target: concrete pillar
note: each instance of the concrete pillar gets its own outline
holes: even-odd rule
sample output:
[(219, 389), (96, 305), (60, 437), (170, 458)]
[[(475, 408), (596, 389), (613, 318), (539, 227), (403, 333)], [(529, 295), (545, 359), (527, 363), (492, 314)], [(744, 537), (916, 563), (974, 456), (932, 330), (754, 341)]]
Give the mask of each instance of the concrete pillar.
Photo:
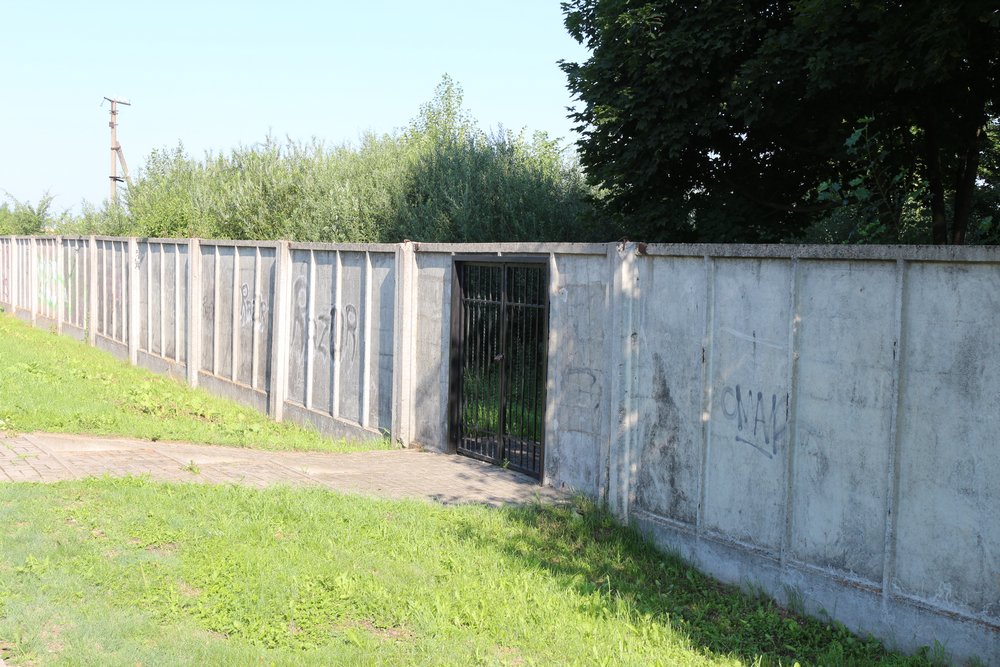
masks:
[(393, 342), (394, 350), (393, 400), (391, 437), (394, 443), (404, 447), (408, 447), (412, 440), (413, 361), (417, 319), (416, 300), (416, 270), (413, 244), (408, 241), (397, 246), (395, 270), (396, 284), (394, 330)]
[(96, 345), (98, 314), (98, 296), (99, 284), (98, 280), (97, 241), (96, 236), (91, 235), (88, 240), (88, 263), (86, 292), (87, 296), (86, 315), (87, 338), (90, 345)]
[(18, 306), (18, 300), (19, 290), (22, 279), (20, 273), (23, 270), (20, 265), (18, 244), (16, 236), (10, 236), (10, 252), (9, 275), (9, 293), (8, 297), (10, 302), (11, 312), (16, 315), (16, 311)]
[(127, 332), (126, 337), (130, 362), (134, 365), (138, 363), (138, 348), (140, 333), (140, 320), (139, 316), (140, 290), (139, 272), (140, 258), (138, 248), (138, 240), (134, 237), (128, 237), (128, 289), (125, 306), (122, 310), (126, 317)]
[(37, 254), (38, 250), (36, 237), (32, 236), (29, 240), (29, 277), (29, 305), (30, 319), (32, 326), (36, 325), (38, 306), (38, 269), (37, 271), (38, 259)]
[(202, 267), (200, 245), (199, 239), (191, 237), (188, 241), (187, 312), (187, 364), (186, 368), (188, 382), (191, 387), (197, 387), (198, 383), (202, 349), (202, 295), (201, 272)]
[(289, 350), (291, 331), (292, 305), (291, 285), (292, 265), (288, 241), (281, 241), (276, 249), (275, 268), (275, 291), (272, 311), (273, 327), (271, 372), (268, 389), (269, 413), (277, 421), (283, 421), (283, 407), (287, 391), (288, 375)]
[(629, 518), (632, 480), (636, 471), (636, 464), (633, 453), (639, 454), (635, 441), (638, 430), (638, 414), (633, 402), (637, 382), (638, 340), (636, 327), (640, 289), (636, 243), (630, 242), (620, 245), (617, 249), (619, 259), (613, 275), (612, 294), (617, 296), (612, 305), (612, 398), (616, 403), (615, 413), (620, 416), (615, 425), (616, 431), (612, 437), (609, 455), (609, 507), (620, 519), (627, 522)]
[(60, 235), (56, 237), (56, 301), (56, 327), (57, 333), (62, 333), (65, 307), (65, 297), (67, 285), (65, 266), (65, 250), (63, 244), (63, 237)]

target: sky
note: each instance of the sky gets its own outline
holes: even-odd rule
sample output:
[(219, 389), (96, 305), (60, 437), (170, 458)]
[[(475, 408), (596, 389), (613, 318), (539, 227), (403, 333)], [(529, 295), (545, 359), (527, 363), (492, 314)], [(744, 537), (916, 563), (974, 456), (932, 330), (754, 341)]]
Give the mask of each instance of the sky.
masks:
[(364, 132), (386, 133), (405, 126), (432, 97), (443, 75), (449, 74), (464, 90), (464, 106), (482, 127), (546, 132), (570, 145), (576, 138), (565, 108), (573, 104), (559, 60), (582, 61), (588, 53), (565, 32), (558, 0), (453, 1), (441, 0), (332, 0), (267, 2), (144, 2), (38, 1), (0, 0), (4, 27), (0, 53), (0, 193), (33, 203), (47, 192), (55, 196), (54, 209), (79, 212), (83, 199), (98, 206), (108, 197), (110, 141), (108, 97), (130, 100), (132, 106), (120, 107), (118, 134), (131, 173), (139, 170), (152, 149), (182, 145), (192, 158), (260, 142), (268, 135), (297, 140), (321, 139), (328, 144), (356, 142)]

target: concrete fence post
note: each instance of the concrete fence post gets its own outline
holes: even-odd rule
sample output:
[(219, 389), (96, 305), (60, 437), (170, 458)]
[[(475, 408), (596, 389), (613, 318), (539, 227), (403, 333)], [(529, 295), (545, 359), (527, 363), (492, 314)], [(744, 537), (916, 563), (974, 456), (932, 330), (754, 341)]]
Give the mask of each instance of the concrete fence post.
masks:
[(65, 308), (65, 299), (67, 284), (65, 266), (65, 253), (63, 245), (63, 237), (58, 235), (55, 242), (56, 246), (56, 276), (55, 280), (56, 286), (56, 332), (62, 334)]
[(396, 281), (394, 332), (393, 340), (394, 350), (394, 363), (391, 432), (392, 441), (404, 447), (409, 446), (412, 440), (412, 402), (413, 354), (416, 335), (416, 286), (414, 245), (407, 241), (397, 246), (395, 267)]
[(198, 387), (202, 350), (202, 286), (201, 273), (202, 267), (200, 241), (196, 238), (189, 238), (188, 243), (187, 312), (187, 364), (186, 368), (188, 384), (192, 387)]
[(138, 365), (138, 356), (140, 320), (138, 311), (140, 300), (140, 289), (139, 272), (140, 258), (138, 248), (138, 239), (134, 237), (128, 237), (128, 288), (126, 306), (123, 311), (127, 313), (127, 343), (130, 362), (134, 365)]
[(9, 292), (8, 297), (10, 304), (12, 314), (16, 314), (19, 298), (19, 290), (21, 282), (21, 278), (20, 274), (21, 270), (19, 258), (19, 250), (16, 237), (10, 235), (10, 249), (9, 280), (8, 286)]
[(38, 288), (38, 271), (37, 244), (36, 237), (32, 236), (29, 240), (29, 299), (29, 305), (30, 319), (32, 326), (36, 326), (37, 318), (39, 289)]
[(292, 263), (288, 241), (280, 241), (276, 249), (275, 262), (275, 288), (272, 312), (272, 355), (271, 372), (268, 383), (269, 414), (277, 421), (283, 421), (283, 411), (288, 382), (289, 351), (291, 330), (291, 287)]
[(96, 236), (91, 235), (88, 240), (88, 256), (87, 287), (86, 291), (87, 297), (86, 316), (87, 338), (90, 345), (96, 345), (98, 314), (98, 276), (97, 241)]
[(613, 294), (617, 295), (612, 308), (612, 399), (615, 403), (615, 413), (619, 415), (610, 445), (609, 460), (609, 505), (612, 511), (624, 521), (629, 519), (632, 481), (636, 466), (633, 454), (638, 428), (638, 415), (634, 400), (637, 380), (638, 346), (636, 325), (640, 287), (636, 244), (631, 242), (619, 245), (617, 249), (619, 258), (613, 278)]

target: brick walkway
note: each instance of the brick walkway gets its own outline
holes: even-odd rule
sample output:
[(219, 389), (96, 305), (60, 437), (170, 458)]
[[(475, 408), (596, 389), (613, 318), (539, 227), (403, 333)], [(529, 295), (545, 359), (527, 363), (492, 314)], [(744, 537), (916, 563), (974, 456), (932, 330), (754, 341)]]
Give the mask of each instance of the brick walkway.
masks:
[(465, 457), (410, 450), (398, 450), (345, 454), (275, 452), (227, 447), (37, 433), (5, 437), (0, 435), (0, 482), (47, 482), (105, 475), (119, 476), (148, 474), (152, 479), (175, 482), (232, 483), (261, 487), (276, 484), (323, 486), (337, 491), (395, 498), (416, 497), (447, 503), (480, 502), (494, 505), (529, 502), (538, 498), (551, 502), (567, 499), (565, 494), (553, 488), (540, 486), (531, 478)]

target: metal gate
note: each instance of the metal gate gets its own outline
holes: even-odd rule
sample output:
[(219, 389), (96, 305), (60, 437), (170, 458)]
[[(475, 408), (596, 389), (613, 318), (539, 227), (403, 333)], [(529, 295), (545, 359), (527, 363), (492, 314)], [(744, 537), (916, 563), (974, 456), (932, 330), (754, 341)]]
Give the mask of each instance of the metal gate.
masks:
[(520, 260), (516, 261), (456, 261), (453, 280), (451, 362), (450, 431), (452, 443), (458, 453), (504, 466), (541, 479), (544, 459), (545, 395), (548, 325), (548, 269), (544, 260)]

